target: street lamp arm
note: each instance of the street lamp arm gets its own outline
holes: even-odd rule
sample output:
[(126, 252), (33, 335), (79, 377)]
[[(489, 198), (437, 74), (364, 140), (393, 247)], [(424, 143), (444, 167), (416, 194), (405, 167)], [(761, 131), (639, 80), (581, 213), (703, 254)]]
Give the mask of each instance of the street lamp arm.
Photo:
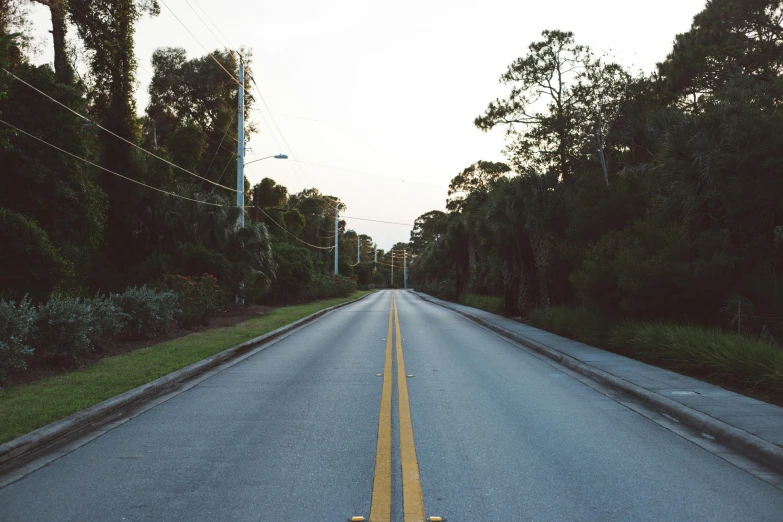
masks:
[(271, 158), (280, 159), (288, 159), (288, 156), (285, 154), (276, 154), (278, 155), (273, 155), (257, 159), (250, 162), (248, 162), (244, 163), (245, 166), (262, 160)]

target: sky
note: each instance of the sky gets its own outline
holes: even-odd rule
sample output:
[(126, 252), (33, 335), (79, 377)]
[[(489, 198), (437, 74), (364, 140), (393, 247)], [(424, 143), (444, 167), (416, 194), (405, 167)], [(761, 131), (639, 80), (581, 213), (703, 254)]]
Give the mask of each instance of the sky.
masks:
[[(416, 217), (431, 210), (444, 210), (449, 180), (477, 160), (503, 161), (504, 131), (483, 132), (471, 123), (496, 98), (505, 96), (510, 88), (497, 82), (504, 69), (547, 29), (572, 30), (578, 43), (590, 46), (596, 54), (606, 53), (632, 70), (649, 73), (670, 52), (674, 36), (689, 29), (693, 16), (704, 8), (705, 0), (662, 0), (638, 3), (625, 0), (560, 0), (556, 3), (500, 0), (399, 0), (390, 4), (360, 0), (220, 0), (161, 0), (161, 15), (144, 18), (137, 24), (136, 50), (139, 67), (136, 95), (140, 113), (147, 105), (152, 53), (159, 47), (183, 47), (191, 58), (225, 46), (252, 50), (252, 68), (266, 106), (259, 99), (250, 117), (260, 131), (249, 140), (246, 162), (281, 152), (290, 155), (288, 160), (267, 159), (247, 166), (244, 173), (253, 185), (268, 176), (293, 193), (312, 186), (345, 202), (347, 228), (372, 236), (380, 248), (387, 250), (396, 242), (409, 240), (411, 227), (355, 220), (359, 217), (412, 225)], [(41, 51), (34, 59), (34, 63), (52, 63), (49, 9), (36, 4), (30, 9)]]

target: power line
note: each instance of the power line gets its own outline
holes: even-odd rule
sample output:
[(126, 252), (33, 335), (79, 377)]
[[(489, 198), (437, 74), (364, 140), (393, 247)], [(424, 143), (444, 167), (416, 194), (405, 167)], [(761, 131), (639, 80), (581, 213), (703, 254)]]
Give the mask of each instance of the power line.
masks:
[(207, 205), (221, 207), (228, 207), (234, 205), (225, 205), (217, 203), (213, 203), (186, 197), (169, 191), (148, 185), (142, 182), (121, 174), (117, 173), (61, 148), (27, 132), (5, 121), (0, 119), (0, 122), (23, 134), (59, 151), (83, 162), (109, 173), (137, 184), (162, 193), (183, 199)]
[(437, 185), (414, 181), (407, 181), (403, 179), (397, 179), (368, 172), (355, 170), (341, 167), (335, 167), (325, 164), (293, 159), (294, 162), (307, 164), (340, 171), (351, 172), (356, 174), (367, 175), (386, 180), (390, 182), (398, 181), (403, 183), (407, 183), (427, 186), (440, 189), (447, 189), (447, 186)]
[[(260, 99), (266, 108), (271, 120), (289, 151), (290, 155), (295, 161), (296, 155), (292, 148), (286, 139), (279, 127), (269, 105), (265, 100), (253, 76), (251, 74), (250, 79), (258, 94)], [(305, 178), (312, 184), (303, 168), (296, 162)], [(307, 186), (299, 179), (305, 189)], [(331, 208), (338, 210), (335, 206)], [(292, 170), (294, 170), (292, 166)]]
[(181, 20), (171, 8), (166, 4), (164, 0), (159, 0), (171, 13), (175, 18), (206, 52), (220, 67), (224, 72), (238, 84), (240, 88), (244, 88), (240, 81), (230, 73), (220, 62), (201, 42), (186, 25)]
[(218, 38), (209, 26), (190, 3), (188, 0), (184, 0), (185, 2), (191, 9), (194, 13), (217, 41), (220, 45), (229, 50), (233, 55), (233, 52)]
[(196, 0), (192, 0), (195, 5), (200, 9), (205, 16), (212, 24), (215, 28), (220, 34), (230, 44), (229, 49), (231, 51), (230, 47), (234, 47), (231, 41), (220, 29), (211, 18), (199, 4)]
[[(161, 82), (155, 79), (155, 75), (139, 63), (134, 64), (150, 76), (150, 82), (162, 87), (164, 90), (170, 87), (162, 84)], [(110, 37), (106, 37), (107, 43), (115, 50), (119, 50), (129, 59), (131, 58), (126, 50), (114, 39)], [(94, 29), (87, 16), (73, 4), (72, 4), (68, 7), (72, 7), (84, 17), (84, 21), (90, 25)], [(214, 144), (218, 143), (208, 136), (205, 137)], [(228, 137), (236, 142), (237, 140), (233, 135)], [(120, 72), (115, 65), (114, 67), (115, 71)], [(231, 149), (224, 148), (230, 153)]]
[(365, 221), (369, 221), (388, 224), (407, 226), (413, 227), (414, 225), (410, 224), (394, 222), (385, 221), (366, 218), (355, 217), (347, 216), (342, 216), (343, 218), (348, 219), (353, 219)]
[[(208, 167), (205, 170), (205, 174), (208, 173), (209, 169), (217, 156), (221, 146), (225, 138), (228, 131), (232, 125), (235, 117), (233, 114), (230, 122), (226, 128), (220, 143), (213, 156)], [(222, 179), (222, 175), (221, 173), (221, 177)], [(218, 183), (220, 180), (219, 178)]]
[(115, 133), (95, 122), (86, 116), (74, 110), (20, 78), (3, 67), (2, 70), (14, 77), (17, 80), (69, 111), (108, 133), (149, 155), (154, 157), (184, 172), (225, 189), (237, 192), (237, 190), (232, 188), (220, 185), (217, 183), (177, 165), (168, 160), (149, 151)]
[(301, 239), (289, 231), (283, 226), (278, 223), (270, 216), (260, 207), (257, 208), (271, 221), (289, 235), (293, 237), (302, 243), (313, 248), (324, 250), (328, 250), (331, 251), (335, 246), (327, 247), (323, 247), (311, 244)]

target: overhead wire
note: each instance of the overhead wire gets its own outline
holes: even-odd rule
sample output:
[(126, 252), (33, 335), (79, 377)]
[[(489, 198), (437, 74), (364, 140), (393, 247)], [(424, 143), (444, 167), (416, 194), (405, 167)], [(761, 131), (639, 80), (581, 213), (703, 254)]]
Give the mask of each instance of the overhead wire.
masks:
[(278, 223), (268, 214), (260, 207), (257, 208), (271, 221), (289, 235), (296, 239), (298, 241), (304, 244), (313, 248), (330, 251), (334, 249), (334, 244), (330, 247), (324, 247), (311, 244), (305, 241), (293, 234), (289, 231), (283, 226)]
[[(119, 50), (129, 59), (131, 58), (126, 50), (114, 39), (110, 37), (106, 37), (107, 43), (115, 50)], [(150, 82), (164, 88), (164, 90), (170, 87), (162, 84), (160, 81), (155, 79), (155, 75), (139, 63), (135, 65), (145, 72), (150, 76)], [(89, 24), (89, 18), (80, 10), (75, 5), (71, 4), (70, 7), (72, 7), (83, 16)], [(218, 143), (208, 136), (205, 137), (214, 144)], [(237, 138), (233, 136), (228, 137), (234, 141), (238, 142)], [(231, 149), (224, 148), (230, 153)], [(115, 70), (119, 71), (115, 66)]]
[[(232, 115), (232, 118), (225, 131), (222, 138), (220, 143), (213, 156), (208, 167), (205, 170), (205, 174), (208, 173), (209, 169), (212, 165), (214, 161), (217, 156), (221, 146), (225, 138), (228, 131), (233, 123), (235, 116), (236, 115)], [(220, 180), (219, 178), (218, 183)], [(222, 178), (222, 173), (221, 176)]]
[(343, 215), (342, 218), (349, 219), (354, 219), (358, 220), (375, 222), (389, 224), (404, 226), (408, 226), (412, 227), (415, 226), (411, 224), (394, 222), (379, 220), (373, 219), (348, 216)]
[(71, 108), (27, 82), (17, 76), (3, 67), (2, 70), (45, 97), (86, 121), (117, 138), (138, 149), (145, 153), (162, 161), (177, 169), (208, 182), (231, 191), (237, 192), (237, 190), (219, 184), (211, 180), (177, 165), (170, 161), (147, 150), (102, 126), (88, 117)]
[(199, 19), (202, 23), (212, 35), (218, 42), (222, 46), (226, 49), (233, 54), (233, 51), (221, 41), (208, 25), (191, 4), (188, 0), (184, 0), (185, 2)]
[(227, 47), (230, 51), (232, 47), (235, 47), (229, 38), (225, 36), (217, 25), (200, 5), (196, 0), (191, 0), (202, 12), (205, 16), (212, 24), (225, 40), (231, 45)]
[(70, 152), (48, 142), (9, 123), (1, 119), (0, 122), (17, 131), (46, 145), (72, 157), (99, 169), (119, 177), (150, 189), (169, 195), (194, 202), (212, 206), (223, 207), (231, 206), (217, 203), (213, 203), (191, 198), (149, 185), (119, 173), (113, 171)]
[(230, 78), (234, 80), (238, 84), (240, 88), (244, 88), (240, 81), (227, 70), (220, 62), (201, 42), (193, 33), (187, 26), (165, 2), (164, 0), (159, 0), (166, 8), (185, 29), (196, 41)]

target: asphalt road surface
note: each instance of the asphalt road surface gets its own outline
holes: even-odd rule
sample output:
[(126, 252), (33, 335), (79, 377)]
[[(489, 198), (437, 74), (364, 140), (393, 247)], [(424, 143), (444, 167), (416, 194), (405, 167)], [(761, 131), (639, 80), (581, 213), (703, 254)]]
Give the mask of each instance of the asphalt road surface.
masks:
[(172, 520), (343, 521), (359, 516), (366, 520), (419, 522), (427, 517), (442, 517), (450, 521), (593, 520), (783, 520), (783, 492), (577, 380), (561, 369), (451, 312), (403, 291), (382, 291), (328, 315), (160, 403), (0, 490), (0, 521)]

